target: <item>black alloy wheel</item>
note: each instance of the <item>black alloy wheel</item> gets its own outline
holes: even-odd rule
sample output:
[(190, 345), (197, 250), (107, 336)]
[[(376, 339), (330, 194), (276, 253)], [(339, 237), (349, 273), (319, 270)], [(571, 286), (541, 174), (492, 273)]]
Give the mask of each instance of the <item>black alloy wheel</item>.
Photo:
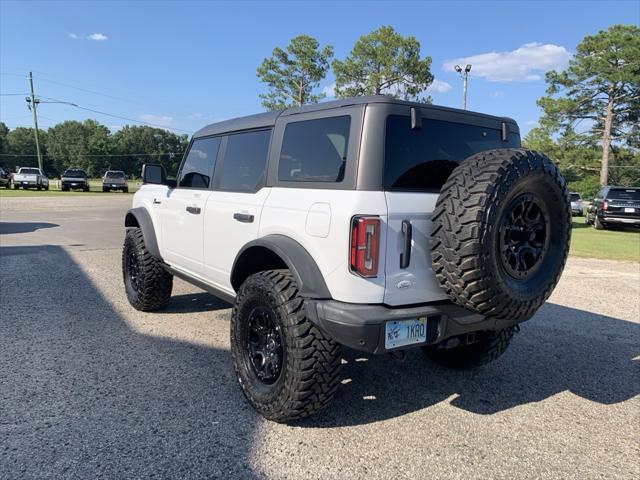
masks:
[(269, 309), (263, 306), (257, 306), (250, 312), (248, 320), (248, 331), (246, 349), (249, 363), (258, 379), (263, 383), (267, 385), (271, 385), (277, 381), (282, 371), (284, 353), (282, 337), (280, 331), (280, 327), (273, 316), (273, 312)]
[(522, 279), (535, 272), (540, 267), (543, 258), (548, 248), (549, 230), (548, 214), (544, 205), (532, 194), (523, 194), (513, 199), (509, 206), (505, 209), (500, 228), (499, 246), (503, 269), (514, 279)]

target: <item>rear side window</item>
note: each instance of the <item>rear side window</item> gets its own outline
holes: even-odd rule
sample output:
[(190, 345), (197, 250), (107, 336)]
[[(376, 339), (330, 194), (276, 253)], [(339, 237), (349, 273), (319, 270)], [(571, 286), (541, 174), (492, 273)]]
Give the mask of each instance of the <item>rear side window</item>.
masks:
[(636, 189), (612, 188), (607, 195), (607, 199), (611, 200), (632, 201), (640, 201), (640, 190)]
[(344, 116), (332, 117), (289, 123), (285, 129), (282, 147), (278, 167), (278, 177), (279, 181), (300, 182), (340, 182), (344, 179), (350, 123), (350, 116)]
[(389, 115), (386, 124), (384, 189), (397, 190), (439, 191), (455, 167), (462, 161), (473, 154), (490, 149), (520, 147), (519, 134), (511, 133), (506, 141), (501, 141), (501, 132), (499, 128), (494, 129), (470, 125), (422, 118), (422, 128), (412, 130), (410, 116)]
[(194, 140), (187, 156), (183, 163), (179, 176), (178, 183), (179, 188), (209, 189), (209, 187), (212, 175), (220, 142), (220, 137), (213, 137)]
[(258, 190), (265, 177), (265, 171), (271, 134), (271, 129), (251, 132), (229, 135), (224, 155), (218, 188), (221, 190), (254, 192)]
[(68, 169), (70, 170), (66, 170), (63, 174), (63, 176), (76, 177), (86, 177), (86, 173), (82, 170), (72, 169)]
[(570, 201), (577, 201), (581, 199), (580, 195), (577, 193), (571, 193), (570, 196)]

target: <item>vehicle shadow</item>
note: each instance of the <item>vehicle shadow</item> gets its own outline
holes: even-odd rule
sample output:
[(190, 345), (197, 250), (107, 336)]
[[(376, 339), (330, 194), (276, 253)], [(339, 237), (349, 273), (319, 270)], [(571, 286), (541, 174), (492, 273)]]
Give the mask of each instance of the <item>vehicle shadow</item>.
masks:
[(509, 350), (496, 362), (472, 371), (455, 371), (441, 367), (426, 359), (419, 350), (411, 350), (404, 363), (399, 363), (388, 356), (365, 356), (353, 351), (346, 352), (343, 376), (347, 383), (342, 385), (333, 404), (323, 414), (301, 422), (300, 426), (320, 428), (371, 423), (404, 415), (449, 399), (452, 405), (474, 413), (489, 415), (522, 405), (544, 400), (559, 393), (567, 391), (591, 401), (606, 404), (622, 402), (640, 394), (640, 363), (636, 360), (640, 352), (640, 324), (553, 304), (545, 304), (532, 320), (523, 324), (520, 334), (516, 335)]
[(194, 313), (206, 311), (213, 311), (231, 308), (229, 303), (205, 292), (179, 295), (172, 295), (170, 304), (165, 309), (155, 312), (159, 314), (180, 313)]
[(33, 232), (40, 229), (59, 227), (59, 224), (43, 222), (0, 222), (0, 234), (13, 234), (28, 233)]
[(0, 478), (135, 478), (148, 477), (171, 478), (248, 478), (256, 476), (250, 466), (250, 450), (259, 418), (246, 403), (237, 384), (228, 351), (136, 332), (112, 306), (72, 257), (59, 246), (23, 247), (0, 247), (3, 263), (0, 275), (0, 443)]

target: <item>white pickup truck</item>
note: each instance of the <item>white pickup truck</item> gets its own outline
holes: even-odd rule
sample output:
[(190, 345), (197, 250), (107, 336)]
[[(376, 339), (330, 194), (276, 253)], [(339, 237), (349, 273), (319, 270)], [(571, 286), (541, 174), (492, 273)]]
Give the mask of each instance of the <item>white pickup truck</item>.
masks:
[(31, 188), (49, 190), (49, 180), (40, 168), (28, 167), (21, 167), (13, 177), (13, 188), (18, 189), (21, 187), (25, 189)]

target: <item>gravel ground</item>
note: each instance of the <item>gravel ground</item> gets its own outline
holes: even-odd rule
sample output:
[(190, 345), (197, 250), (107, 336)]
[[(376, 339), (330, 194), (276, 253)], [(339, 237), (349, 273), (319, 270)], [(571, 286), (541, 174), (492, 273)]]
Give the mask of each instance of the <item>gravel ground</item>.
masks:
[(169, 309), (149, 315), (129, 308), (121, 286), (120, 255), (122, 213), (129, 202), (83, 200), (82, 211), (72, 204), (43, 208), (25, 198), (1, 199), (0, 226), (0, 478), (320, 478), (324, 479), (453, 478), (640, 478), (640, 435), (640, 266), (636, 264), (571, 258), (555, 294), (533, 319), (525, 323), (507, 353), (494, 364), (472, 372), (450, 372), (431, 363), (414, 350), (402, 364), (386, 356), (373, 357), (346, 351), (342, 386), (333, 404), (318, 416), (291, 427), (262, 420), (246, 404), (234, 377), (229, 352), (229, 305), (177, 280)]

